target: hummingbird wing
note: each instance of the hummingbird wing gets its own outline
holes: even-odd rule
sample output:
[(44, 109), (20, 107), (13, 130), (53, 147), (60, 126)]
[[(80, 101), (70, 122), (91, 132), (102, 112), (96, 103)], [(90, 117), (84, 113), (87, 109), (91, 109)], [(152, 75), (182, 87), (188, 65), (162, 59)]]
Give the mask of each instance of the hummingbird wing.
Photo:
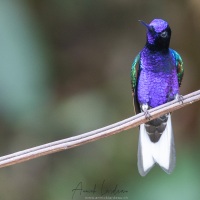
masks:
[(131, 70), (131, 80), (132, 92), (133, 100), (134, 98), (133, 103), (134, 109), (136, 114), (139, 113), (140, 113), (140, 107), (137, 96), (137, 87), (138, 79), (140, 71), (140, 52), (135, 58), (132, 65)]
[(177, 68), (177, 72), (178, 76), (179, 88), (181, 85), (182, 80), (184, 73), (183, 62), (179, 54), (178, 53), (177, 63), (178, 61)]
[(174, 50), (170, 49), (173, 56), (175, 58), (177, 70), (177, 74), (179, 86), (180, 88), (182, 80), (184, 73), (183, 62), (181, 57), (180, 54), (179, 54)]

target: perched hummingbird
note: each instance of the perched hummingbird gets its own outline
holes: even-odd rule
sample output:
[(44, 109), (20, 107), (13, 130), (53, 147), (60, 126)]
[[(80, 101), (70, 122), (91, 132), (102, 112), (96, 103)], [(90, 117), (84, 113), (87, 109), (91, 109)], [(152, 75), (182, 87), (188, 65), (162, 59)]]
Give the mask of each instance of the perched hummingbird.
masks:
[[(131, 80), (134, 102), (135, 112), (137, 113), (144, 112), (146, 118), (150, 119), (148, 109), (156, 107), (172, 100), (177, 99), (181, 102), (183, 100), (181, 95), (179, 95), (179, 89), (184, 73), (182, 57), (174, 50), (169, 48), (171, 34), (171, 30), (167, 22), (161, 19), (154, 19), (150, 24), (140, 21), (147, 29), (146, 44), (136, 57), (132, 65), (131, 72)], [(138, 149), (138, 167), (139, 173), (144, 177), (156, 163), (166, 172), (169, 174), (174, 170), (176, 160), (174, 140), (170, 112), (156, 119), (148, 121), (147, 123), (140, 125), (140, 129)]]

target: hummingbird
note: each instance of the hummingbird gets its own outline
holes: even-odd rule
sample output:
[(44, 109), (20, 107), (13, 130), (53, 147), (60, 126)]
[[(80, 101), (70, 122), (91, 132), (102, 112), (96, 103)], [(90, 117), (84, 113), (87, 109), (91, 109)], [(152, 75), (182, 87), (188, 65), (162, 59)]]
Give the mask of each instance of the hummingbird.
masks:
[(174, 170), (176, 161), (176, 156), (174, 140), (171, 118), (171, 113), (166, 114), (158, 118), (152, 120), (150, 115), (147, 109), (153, 108), (173, 100), (176, 99), (180, 102), (183, 102), (183, 98), (179, 93), (179, 88), (180, 88), (184, 72), (182, 57), (174, 50), (169, 47), (171, 35), (171, 29), (168, 23), (162, 19), (154, 19), (149, 25), (143, 21), (139, 20), (141, 24), (145, 26), (147, 30), (146, 37), (146, 43), (143, 49), (139, 53), (134, 60), (131, 69), (131, 83), (135, 113), (144, 113), (145, 117), (150, 120), (146, 123), (140, 125), (139, 130), (138, 155), (138, 169), (141, 176), (145, 176), (155, 164), (158, 164), (165, 172), (169, 174)]

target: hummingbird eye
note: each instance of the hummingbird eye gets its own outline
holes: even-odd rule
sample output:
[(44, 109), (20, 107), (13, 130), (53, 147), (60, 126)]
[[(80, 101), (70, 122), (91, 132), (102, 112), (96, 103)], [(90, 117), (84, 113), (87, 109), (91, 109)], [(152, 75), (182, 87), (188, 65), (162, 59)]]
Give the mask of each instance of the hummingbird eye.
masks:
[(167, 31), (163, 31), (160, 35), (162, 38), (166, 38), (168, 35)]

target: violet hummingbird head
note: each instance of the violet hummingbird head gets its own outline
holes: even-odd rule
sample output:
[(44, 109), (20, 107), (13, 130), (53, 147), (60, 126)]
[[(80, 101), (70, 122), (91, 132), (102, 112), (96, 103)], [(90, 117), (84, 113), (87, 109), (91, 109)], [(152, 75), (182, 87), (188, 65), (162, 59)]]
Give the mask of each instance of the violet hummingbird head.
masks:
[(155, 19), (149, 24), (148, 24), (140, 20), (138, 21), (147, 28), (147, 41), (146, 43), (147, 47), (151, 47), (156, 49), (159, 50), (168, 49), (169, 47), (170, 40), (171, 36), (171, 30), (167, 22), (161, 19)]

